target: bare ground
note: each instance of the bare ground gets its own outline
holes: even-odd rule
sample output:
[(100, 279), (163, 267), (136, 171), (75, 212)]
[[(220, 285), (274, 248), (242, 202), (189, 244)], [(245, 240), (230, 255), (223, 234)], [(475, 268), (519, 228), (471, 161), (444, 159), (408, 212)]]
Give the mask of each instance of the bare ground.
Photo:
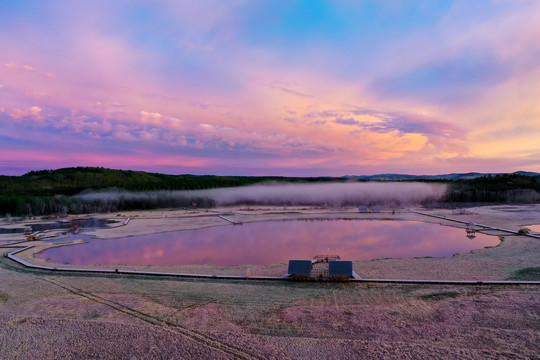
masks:
[[(458, 359), (540, 359), (540, 288), (536, 286), (389, 285), (198, 280), (133, 276), (114, 276), (52, 273), (27, 269), (2, 256), (0, 265), (0, 359), (76, 359), (80, 358), (119, 359), (226, 358), (287, 358), (334, 359), (338, 358), (409, 359), (453, 358)], [(520, 236), (506, 236), (501, 246), (443, 259), (394, 259), (358, 262), (354, 268), (379, 278), (394, 274), (437, 276), (452, 274), (456, 276), (507, 278), (518, 269), (539, 266), (539, 240)], [(475, 222), (517, 229), (521, 225), (540, 223), (536, 207), (526, 209), (472, 208), (469, 214), (460, 215), (444, 210), (432, 210), (436, 214), (471, 219)], [(245, 213), (243, 220), (256, 216), (253, 209), (244, 212), (237, 208), (235, 214)], [(271, 217), (280, 217), (275, 208)], [(399, 218), (407, 218), (409, 214), (400, 214)]]

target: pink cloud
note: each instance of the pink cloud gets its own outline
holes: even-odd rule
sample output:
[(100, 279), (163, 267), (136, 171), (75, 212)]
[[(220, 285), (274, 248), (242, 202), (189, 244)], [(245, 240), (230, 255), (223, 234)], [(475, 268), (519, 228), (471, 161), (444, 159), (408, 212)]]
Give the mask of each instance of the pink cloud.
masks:
[(144, 111), (140, 111), (140, 118), (142, 123), (149, 124), (160, 124), (163, 116), (157, 112), (155, 113), (148, 112)]
[(40, 122), (44, 121), (43, 120), (43, 118), (41, 114), (42, 110), (40, 107), (36, 106), (32, 106), (32, 107), (21, 110), (17, 109), (14, 109), (11, 114), (12, 118), (16, 119), (17, 120), (32, 120)]
[[(135, 41), (127, 29), (110, 30), (120, 5), (105, 13), (98, 3), (85, 5), (81, 11), (78, 5), (53, 6), (60, 28), (70, 29), (59, 38), (61, 49), (39, 45), (51, 42), (41, 28), (24, 25), (24, 32), (14, 37), (0, 33), (0, 52), (8, 54), (0, 67), (2, 106), (11, 117), (2, 117), (3, 135), (14, 139), (34, 139), (75, 134), (95, 148), (103, 147), (110, 140), (127, 152), (131, 164), (151, 162), (128, 153), (143, 141), (174, 151), (192, 154), (199, 150), (217, 163), (249, 167), (261, 166), (351, 169), (403, 167), (405, 162), (420, 167), (437, 168), (444, 159), (462, 158), (464, 164), (472, 158), (488, 159), (515, 150), (511, 143), (520, 142), (519, 158), (534, 154), (539, 146), (531, 139), (539, 133), (537, 104), (540, 93), (540, 74), (534, 64), (540, 45), (540, 11), (510, 11), (508, 15), (481, 22), (466, 31), (456, 33), (453, 26), (466, 4), (458, 3), (443, 22), (434, 26), (433, 34), (414, 33), (408, 37), (391, 40), (378, 56), (380, 60), (368, 72), (337, 75), (317, 59), (331, 60), (332, 69), (342, 65), (325, 44), (315, 44), (302, 64), (285, 62), (262, 45), (242, 48), (237, 40), (239, 27), (232, 20), (234, 7), (221, 2), (189, 4), (167, 1), (156, 5), (178, 21), (187, 35), (178, 40), (187, 53), (177, 54), (201, 73), (199, 86), (183, 80), (189, 75), (189, 67), (168, 77), (155, 69), (167, 60)], [(413, 97), (406, 99), (390, 96), (380, 99), (371, 93), (368, 84), (379, 76), (405, 73), (475, 48), (487, 49), (495, 58), (513, 62), (507, 79), (483, 93), (477, 102), (450, 108)], [(204, 35), (217, 26), (226, 31), (209, 44)], [(55, 134), (19, 125), (32, 122), (57, 129)], [(216, 39), (237, 47), (238, 53), (234, 58), (222, 49)], [(235, 81), (230, 87), (217, 85), (220, 76)], [(77, 159), (78, 147), (61, 156)], [(501, 133), (509, 134), (507, 140), (498, 143), (497, 136)], [(517, 123), (528, 129), (510, 133)], [(443, 40), (433, 44), (432, 35), (440, 35)], [(212, 68), (208, 75), (197, 67)], [(165, 150), (153, 156), (161, 159)], [(220, 158), (223, 151), (229, 151), (226, 158)], [(446, 163), (458, 169), (459, 163)], [(396, 61), (395, 53), (403, 54)], [(531, 9), (540, 9), (537, 3)]]

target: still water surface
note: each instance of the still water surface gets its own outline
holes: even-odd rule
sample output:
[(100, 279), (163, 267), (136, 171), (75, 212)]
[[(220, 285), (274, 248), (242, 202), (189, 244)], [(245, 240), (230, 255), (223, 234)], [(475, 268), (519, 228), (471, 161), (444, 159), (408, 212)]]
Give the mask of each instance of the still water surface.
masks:
[(496, 246), (499, 242), (498, 237), (479, 234), (472, 240), (466, 237), (465, 230), (434, 224), (407, 221), (321, 220), (317, 221), (280, 221), (249, 223), (239, 226), (220, 226), (202, 229), (171, 232), (109, 240), (104, 240), (84, 237), (89, 243), (49, 249), (35, 257), (48, 258), (55, 262), (86, 265), (97, 264), (163, 265), (213, 264), (218, 265), (261, 264), (285, 263), (290, 259), (310, 259), (318, 253), (331, 254), (339, 254), (343, 260), (365, 260), (387, 257), (446, 257), (458, 252), (465, 252), (486, 246)]

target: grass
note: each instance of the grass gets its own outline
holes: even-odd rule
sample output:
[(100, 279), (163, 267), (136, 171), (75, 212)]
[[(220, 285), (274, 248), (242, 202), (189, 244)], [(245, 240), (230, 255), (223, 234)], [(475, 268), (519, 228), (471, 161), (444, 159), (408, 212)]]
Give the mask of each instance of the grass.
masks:
[(534, 281), (540, 281), (540, 267), (526, 267), (528, 268), (523, 268), (519, 270), (515, 271), (509, 279), (513, 280)]
[(99, 312), (95, 311), (90, 311), (84, 314), (83, 315), (83, 319), (95, 319), (100, 317), (101, 316)]
[[(287, 282), (185, 279), (181, 278), (49, 272), (28, 269), (0, 256), (0, 336), (1, 358), (61, 359), (68, 358), (222, 358), (225, 354), (212, 351), (205, 343), (233, 345), (259, 358), (414, 358), (421, 359), (444, 358), (537, 358), (540, 352), (538, 326), (540, 304), (539, 287), (535, 285), (515, 286), (469, 286), (426, 284), (291, 283)], [(538, 256), (539, 246), (536, 239), (508, 236), (503, 246), (473, 255), (460, 255), (453, 258), (395, 259), (356, 262), (356, 269), (371, 276), (454, 278), (503, 279), (509, 276), (522, 280), (540, 280)], [(199, 342), (183, 334), (182, 328), (193, 330), (207, 339)], [(166, 321), (167, 326), (143, 321), (137, 314)], [(68, 291), (46, 280), (50, 280), (79, 289), (81, 293)], [(129, 312), (119, 311), (129, 307)]]
[[(14, 358), (24, 355), (30, 358), (35, 348), (55, 358), (124, 357), (149, 354), (158, 344), (160, 353), (151, 354), (155, 357), (171, 357), (180, 349), (192, 349), (193, 353), (183, 353), (184, 358), (208, 358), (216, 355), (198, 351), (207, 351), (171, 330), (162, 331), (160, 326), (144, 324), (138, 319), (64, 290), (44, 280), (48, 278), (130, 308), (133, 313), (141, 313), (179, 325), (245, 350), (260, 358), (358, 358), (361, 354), (378, 358), (397, 358), (411, 352), (419, 358), (465, 357), (480, 358), (485, 355), (480, 351), (488, 351), (492, 358), (505, 357), (499, 350), (507, 346), (523, 357), (532, 356), (537, 336), (532, 336), (537, 325), (534, 312), (538, 305), (536, 288), (481, 287), (477, 288), (441, 285), (324, 283), (297, 283), (262, 281), (200, 280), (163, 277), (159, 279), (142, 276), (58, 273), (51, 274), (18, 268), (0, 260), (0, 280), (3, 286), (1, 294), (10, 293), (10, 302), (0, 306), (23, 317), (36, 314), (47, 317), (45, 321), (37, 317), (26, 323), (12, 322), (8, 331), (16, 331), (15, 337), (0, 333), (0, 343), (8, 344), (7, 354)], [(517, 344), (504, 343), (500, 348), (488, 345), (502, 339), (507, 328), (524, 335)], [(479, 337), (469, 325), (471, 316), (479, 311), (484, 315), (474, 321), (490, 331)], [(56, 341), (39, 343), (45, 334)], [(0, 321), (9, 321), (9, 315), (0, 313)], [(31, 345), (20, 353), (18, 349), (22, 343)], [(365, 348), (366, 344), (376, 339), (377, 346)], [(74, 347), (71, 339), (85, 339)], [(409, 342), (415, 348), (401, 348)], [(411, 330), (416, 335), (411, 343)], [(448, 333), (447, 327), (457, 330)], [(44, 312), (44, 304), (50, 304)], [(98, 318), (105, 321), (91, 321)]]
[(454, 291), (445, 291), (441, 292), (437, 292), (423, 295), (419, 296), (420, 299), (425, 300), (435, 300), (437, 301), (449, 298), (455, 298), (461, 296), (462, 294), (458, 292)]

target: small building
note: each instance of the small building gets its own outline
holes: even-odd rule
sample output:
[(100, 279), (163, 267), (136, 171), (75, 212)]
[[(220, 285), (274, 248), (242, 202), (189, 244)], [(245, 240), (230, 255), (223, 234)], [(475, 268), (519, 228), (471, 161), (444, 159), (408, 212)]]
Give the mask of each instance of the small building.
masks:
[(377, 205), (372, 207), (372, 212), (377, 213), (381, 212), (381, 207)]
[(328, 263), (329, 267), (328, 271), (328, 275), (332, 281), (349, 281), (353, 276), (353, 272), (352, 261), (333, 261)]
[(466, 226), (466, 233), (468, 238), (471, 239), (475, 238), (476, 236), (476, 231), (475, 224), (471, 222), (468, 222)]
[(311, 276), (312, 264), (311, 260), (289, 260), (288, 270), (288, 274), (290, 275), (293, 280), (309, 280)]
[(358, 209), (358, 211), (362, 213), (365, 213), (369, 212), (367, 206), (359, 206)]

